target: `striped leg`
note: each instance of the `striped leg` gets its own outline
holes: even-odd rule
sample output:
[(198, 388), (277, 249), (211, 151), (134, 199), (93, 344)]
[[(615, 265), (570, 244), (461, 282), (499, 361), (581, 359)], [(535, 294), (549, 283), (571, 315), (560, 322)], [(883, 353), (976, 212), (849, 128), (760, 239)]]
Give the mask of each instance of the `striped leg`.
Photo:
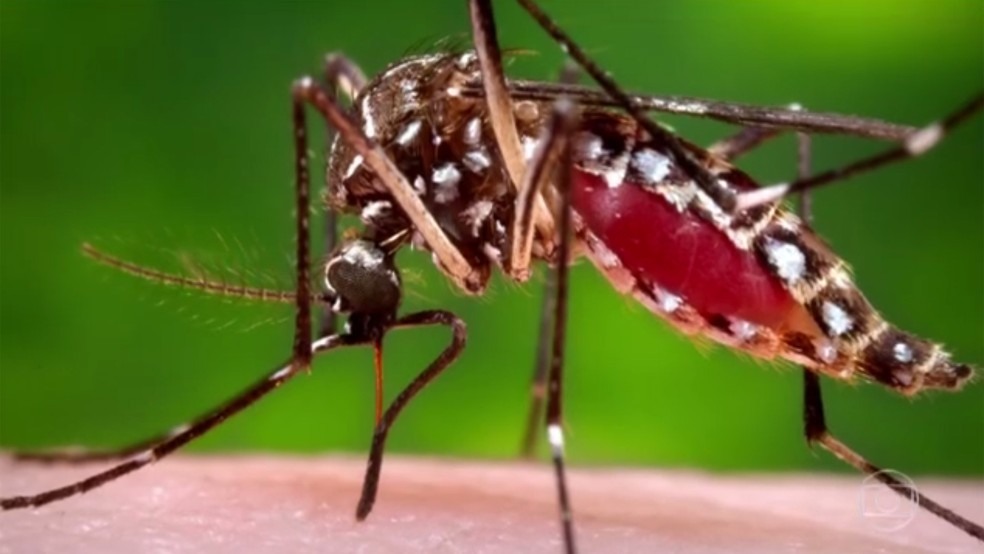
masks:
[[(904, 498), (916, 504), (979, 540), (984, 541), (984, 527), (966, 519), (915, 490), (908, 484), (901, 481), (892, 473), (872, 464), (848, 446), (832, 435), (827, 426), (825, 417), (820, 380), (818, 374), (803, 368), (803, 413), (805, 438), (810, 445), (819, 445), (840, 459), (856, 468), (864, 474), (872, 476), (883, 483)], [(808, 179), (811, 171), (811, 140), (809, 135), (798, 133), (798, 180)], [(799, 212), (804, 222), (812, 224), (812, 214), (809, 190), (802, 190), (799, 195)]]
[(530, 406), (520, 451), (523, 458), (532, 459), (536, 452), (538, 434), (543, 424), (544, 406), (546, 391), (547, 374), (550, 362), (550, 347), (552, 340), (554, 305), (556, 298), (556, 268), (548, 268), (544, 283), (544, 289), (542, 293), (536, 355), (530, 389)]
[(568, 305), (569, 262), (572, 245), (571, 182), (572, 163), (571, 139), (576, 126), (576, 113), (572, 104), (562, 97), (555, 104), (550, 126), (554, 131), (543, 144), (544, 151), (550, 149), (554, 140), (561, 143), (562, 152), (559, 161), (557, 182), (559, 195), (557, 268), (555, 273), (552, 340), (551, 361), (547, 384), (547, 398), (546, 415), (547, 431), (557, 482), (565, 549), (569, 553), (575, 552), (574, 526), (564, 464), (564, 441), (562, 400), (564, 359)]
[(984, 109), (984, 92), (977, 95), (941, 120), (933, 123), (911, 134), (899, 145), (883, 152), (841, 167), (811, 176), (799, 178), (790, 183), (783, 183), (740, 194), (735, 204), (735, 210), (742, 210), (758, 205), (776, 201), (788, 195), (813, 189), (877, 169), (893, 163), (920, 156), (935, 147), (943, 137), (955, 127), (977, 113)]
[[(302, 371), (305, 367), (296, 363), (293, 358), (267, 376), (216, 410), (174, 430), (162, 441), (139, 451), (135, 451), (123, 462), (106, 470), (71, 484), (32, 495), (18, 496), (0, 499), (0, 508), (7, 510), (39, 506), (87, 492), (163, 458), (189, 442), (211, 430), (230, 417), (246, 408)], [(338, 347), (354, 345), (364, 341), (350, 336), (332, 335), (320, 339), (313, 344), (309, 355), (327, 351)]]
[[(312, 353), (311, 310), (312, 296), (310, 284), (310, 180), (307, 132), (304, 113), (304, 98), (295, 87), (292, 106), (294, 136), (296, 239), (295, 262), (295, 289), (293, 300), (296, 308), (294, 337), (292, 351), (292, 365), (299, 371), (310, 367)], [(150, 452), (147, 448), (163, 440), (165, 445), (185, 435), (181, 427), (166, 435), (114, 450), (95, 452), (79, 452), (67, 451), (19, 455), (21, 459), (52, 462), (79, 462), (120, 458), (136, 454), (140, 456)], [(102, 261), (145, 277), (154, 273), (135, 266), (136, 270), (132, 270), (126, 262), (114, 264), (114, 259), (105, 260), (101, 253), (84, 244), (83, 249), (89, 255)], [(138, 465), (122, 473), (137, 469)]]

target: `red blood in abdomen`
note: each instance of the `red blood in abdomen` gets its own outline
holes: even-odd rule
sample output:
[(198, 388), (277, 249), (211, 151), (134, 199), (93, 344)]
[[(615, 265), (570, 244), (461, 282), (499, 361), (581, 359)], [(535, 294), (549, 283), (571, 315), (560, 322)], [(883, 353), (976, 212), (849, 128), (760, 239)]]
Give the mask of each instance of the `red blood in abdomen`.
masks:
[(573, 173), (573, 206), (591, 232), (607, 246), (638, 279), (657, 284), (669, 292), (679, 296), (700, 312), (735, 317), (775, 329), (783, 328), (798, 305), (791, 296), (751, 251), (738, 249), (726, 235), (711, 223), (686, 210), (682, 213), (658, 195), (629, 181), (611, 189), (601, 177), (575, 169)]

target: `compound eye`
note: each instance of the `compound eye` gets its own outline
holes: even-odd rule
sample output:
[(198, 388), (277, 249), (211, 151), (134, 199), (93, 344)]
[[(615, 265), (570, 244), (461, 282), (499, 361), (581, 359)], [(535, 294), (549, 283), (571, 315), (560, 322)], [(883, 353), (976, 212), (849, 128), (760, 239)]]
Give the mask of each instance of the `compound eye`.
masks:
[(325, 270), (325, 280), (328, 290), (336, 294), (336, 310), (342, 312), (351, 312), (367, 314), (393, 313), (400, 303), (401, 293), (401, 280), (391, 257), (372, 242), (361, 240), (355, 240), (346, 244), (342, 248), (327, 264)]

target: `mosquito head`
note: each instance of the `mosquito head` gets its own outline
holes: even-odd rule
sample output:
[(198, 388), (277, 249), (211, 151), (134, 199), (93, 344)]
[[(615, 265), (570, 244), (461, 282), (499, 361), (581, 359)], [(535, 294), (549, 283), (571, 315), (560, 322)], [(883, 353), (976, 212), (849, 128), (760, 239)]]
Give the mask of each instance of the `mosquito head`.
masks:
[(336, 312), (350, 312), (371, 315), (391, 316), (397, 311), (401, 298), (401, 280), (392, 255), (370, 241), (364, 240), (354, 240), (343, 245), (325, 266), (325, 285), (330, 294), (335, 298), (333, 308)]

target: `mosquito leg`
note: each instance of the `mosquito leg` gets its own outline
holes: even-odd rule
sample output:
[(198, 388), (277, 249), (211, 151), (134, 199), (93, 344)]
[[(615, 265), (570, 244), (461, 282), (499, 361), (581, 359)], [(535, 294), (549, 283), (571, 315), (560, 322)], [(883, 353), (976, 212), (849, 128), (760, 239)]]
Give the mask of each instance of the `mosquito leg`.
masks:
[(292, 364), (297, 371), (310, 368), (312, 335), (311, 322), (310, 239), (310, 178), (307, 130), (304, 108), (304, 99), (296, 88), (292, 92), (292, 118), (294, 135), (295, 175), (296, 260), (295, 277), (295, 302), (296, 312)]
[[(845, 135), (900, 142), (918, 129), (875, 119), (831, 113), (812, 112), (784, 107), (769, 107), (684, 96), (671, 96), (643, 95), (632, 93), (631, 98), (641, 110), (659, 112), (712, 119), (741, 126), (772, 128), (791, 131)], [(513, 100), (549, 101), (561, 95), (569, 97), (580, 106), (610, 107), (621, 105), (607, 93), (580, 85), (518, 80), (509, 80), (508, 89)], [(470, 97), (484, 97), (480, 83), (469, 83), (463, 89), (463, 94)]]
[[(549, 347), (552, 339), (554, 307), (556, 291), (556, 270), (548, 267), (542, 299), (537, 351), (531, 385), (530, 408), (521, 449), (521, 456), (528, 459), (533, 457), (535, 451), (538, 433), (542, 423), (544, 402), (547, 382), (547, 371), (550, 361)], [(524, 183), (523, 191), (529, 199), (534, 187), (543, 187), (546, 183), (533, 181), (532, 179), (542, 180), (548, 182), (556, 170), (556, 165), (564, 147), (563, 141), (558, 140), (559, 135), (564, 132), (565, 118), (555, 116), (550, 121), (540, 139), (527, 177), (531, 182)], [(524, 203), (525, 211), (518, 208), (513, 233), (515, 247), (518, 243), (517, 238), (523, 237), (522, 230), (528, 230), (532, 239), (532, 231), (529, 224), (530, 214), (529, 203)], [(561, 74), (561, 82), (572, 82), (576, 80), (576, 74), (573, 67), (565, 67)], [(527, 245), (525, 253), (528, 259), (530, 253)]]
[(576, 124), (576, 114), (572, 103), (564, 97), (555, 102), (551, 125), (558, 129), (557, 137), (564, 139), (559, 161), (557, 182), (559, 190), (558, 237), (557, 267), (555, 273), (551, 358), (546, 390), (546, 419), (547, 431), (558, 489), (558, 496), (565, 549), (569, 553), (575, 552), (574, 525), (564, 463), (564, 441), (562, 400), (564, 352), (566, 335), (569, 265), (570, 253), (572, 249), (571, 181), (572, 162), (571, 140)]
[[(164, 440), (134, 455), (127, 460), (109, 469), (74, 483), (33, 495), (11, 497), (0, 499), (0, 507), (4, 510), (41, 506), (59, 500), (84, 493), (159, 460), (212, 429), (230, 417), (246, 408), (302, 371), (304, 367), (295, 363), (297, 358), (293, 357), (279, 368), (216, 410), (184, 426), (177, 428)], [(348, 346), (364, 343), (365, 339), (344, 335), (331, 335), (320, 339), (312, 345), (309, 355), (326, 351), (343, 346)]]
[[(807, 179), (812, 171), (812, 140), (811, 136), (805, 133), (797, 133), (797, 179)], [(812, 225), (813, 221), (812, 204), (812, 193), (808, 190), (800, 191), (798, 209), (801, 219), (808, 225)]]
[[(243, 298), (260, 301), (287, 303), (295, 303), (295, 291), (290, 291), (228, 284), (221, 282), (188, 277), (164, 272), (121, 259), (100, 250), (86, 243), (82, 247), (83, 253), (98, 262), (136, 277), (157, 283), (199, 291), (203, 293), (229, 297)], [(94, 450), (70, 448), (31, 452), (12, 452), (14, 460), (45, 463), (82, 463), (120, 459), (139, 453), (174, 436), (183, 430), (182, 426), (171, 431), (137, 443), (118, 448), (102, 450)], [(331, 306), (331, 299), (322, 295), (311, 300), (324, 307)]]
[[(984, 528), (947, 509), (921, 493), (914, 491), (912, 487), (900, 481), (894, 476), (869, 462), (831, 434), (826, 423), (819, 375), (803, 368), (803, 404), (804, 432), (809, 445), (818, 444), (840, 459), (866, 474), (873, 476), (900, 495), (972, 536), (984, 542)], [(811, 140), (809, 135), (798, 133), (798, 178), (803, 179), (808, 177), (811, 170)], [(809, 190), (802, 190), (799, 195), (799, 213), (805, 223), (812, 224), (812, 213)]]
[(454, 314), (446, 311), (435, 310), (419, 312), (405, 316), (396, 321), (390, 329), (401, 327), (414, 327), (434, 325), (446, 325), (452, 329), (452, 341), (425, 370), (416, 377), (394, 400), (383, 415), (375, 429), (368, 461), (367, 471), (356, 513), (357, 520), (364, 520), (372, 510), (377, 494), (386, 438), (397, 417), (413, 398), (456, 360), (464, 348), (467, 336), (466, 324)]
[[(715, 156), (728, 161), (732, 161), (749, 152), (789, 130), (777, 127), (767, 127), (747, 126), (740, 129), (732, 135), (709, 146), (706, 150)], [(810, 156), (810, 135), (801, 131), (797, 133), (798, 139), (798, 153), (801, 171), (800, 175), (808, 175)], [(787, 109), (797, 112), (803, 111), (799, 104), (790, 104)], [(802, 173), (804, 160), (807, 165), (805, 171), (808, 173)], [(804, 194), (801, 198), (807, 198)]]
[(753, 150), (767, 141), (780, 135), (784, 130), (773, 128), (751, 127), (744, 127), (734, 134), (709, 146), (707, 151), (718, 158), (730, 161)]
[[(310, 183), (307, 132), (304, 113), (304, 101), (295, 90), (292, 113), (293, 118), (295, 161), (296, 265), (295, 269), (296, 287), (293, 299), (296, 308), (295, 329), (292, 352), (292, 363), (297, 371), (309, 368), (312, 355), (310, 269)], [(39, 453), (35, 455), (25, 454), (22, 459), (41, 461), (87, 461), (125, 456), (140, 452), (137, 458), (116, 467), (113, 471), (128, 467), (113, 475), (101, 474), (103, 480), (96, 480), (92, 485), (81, 485), (80, 493), (117, 476), (132, 471), (156, 458), (140, 463), (141, 457), (157, 450), (145, 450), (152, 442), (143, 442), (116, 451), (102, 452), (80, 452), (75, 454), (68, 452)], [(84, 251), (98, 260), (143, 277), (150, 278), (159, 276), (131, 264), (119, 263), (84, 244)], [(183, 436), (183, 429), (179, 428), (164, 437), (164, 444)], [(55, 500), (63, 496), (52, 496)], [(64, 494), (75, 494), (70, 491)]]
[(561, 126), (566, 124), (565, 120), (554, 116), (544, 129), (529, 167), (524, 177), (516, 203), (516, 212), (511, 235), (510, 273), (523, 280), (528, 278), (534, 234), (532, 224), (534, 200), (543, 197), (539, 194), (553, 178), (562, 149), (567, 141), (561, 135)]
[(536, 451), (538, 433), (543, 423), (544, 402), (546, 391), (547, 372), (550, 361), (550, 350), (552, 338), (554, 307), (556, 292), (556, 269), (550, 267), (545, 276), (542, 302), (541, 304), (536, 356), (530, 392), (530, 407), (520, 453), (523, 458), (532, 459)]
[[(352, 101), (356, 96), (367, 84), (367, 80), (361, 69), (342, 53), (335, 52), (326, 54), (323, 75), (328, 95), (333, 99), (337, 98), (340, 93)], [(326, 259), (333, 253), (338, 244), (338, 218), (336, 212), (331, 209), (326, 209), (324, 217), (324, 250)], [(337, 314), (330, 306), (320, 305), (319, 330), (319, 335), (327, 335), (335, 333), (337, 329)], [(329, 151), (325, 156), (326, 164), (326, 187), (330, 189), (332, 176), (328, 172)], [(330, 150), (332, 142), (332, 127), (328, 124), (327, 141)]]
[[(479, 59), (485, 96), (487, 101), (489, 117), (498, 146), (511, 179), (519, 194), (519, 200), (523, 200), (527, 197), (521, 184), (529, 181), (530, 177), (523, 177), (527, 170), (513, 115), (513, 105), (506, 84), (502, 67), (501, 52), (498, 44), (494, 18), (489, 0), (469, 0), (469, 10), (475, 48)], [(536, 229), (545, 237), (553, 237), (553, 222), (545, 201), (538, 191), (534, 191), (527, 206), (532, 206)], [(513, 264), (523, 270), (525, 266)], [(521, 272), (518, 277), (528, 276)]]
[(324, 80), (328, 87), (328, 91), (332, 98), (336, 98), (339, 91), (351, 101), (355, 98), (368, 82), (364, 73), (353, 61), (340, 52), (333, 52), (326, 55), (324, 65)]
[(922, 494), (913, 490), (911, 486), (899, 480), (891, 474), (872, 464), (830, 433), (825, 422), (819, 378), (816, 374), (804, 370), (804, 414), (806, 438), (810, 444), (818, 444), (840, 459), (866, 474), (874, 477), (903, 497), (915, 503), (924, 509), (979, 540), (984, 541), (984, 527), (966, 519)]
[(685, 148), (674, 134), (662, 128), (647, 116), (646, 110), (631, 97), (605, 72), (548, 16), (539, 8), (533, 0), (516, 0), (533, 18), (564, 50), (573, 60), (577, 62), (620, 107), (628, 112), (650, 136), (666, 144), (676, 161), (687, 174), (692, 176), (698, 185), (718, 206), (727, 211), (732, 210), (735, 202), (735, 194), (720, 184), (714, 176)]
[(343, 109), (319, 86), (311, 79), (306, 77), (295, 82), (293, 90), (295, 100), (299, 103), (308, 103), (318, 110), (327, 121), (364, 161), (390, 193), (435, 254), (439, 262), (459, 288), (470, 293), (480, 292), (485, 285), (485, 280), (479, 271), (472, 267), (443, 231), (421, 200), (414, 191), (411, 185), (382, 148), (367, 136)]
[(776, 201), (790, 194), (812, 189), (857, 175), (903, 160), (920, 156), (931, 149), (948, 133), (956, 126), (977, 112), (984, 108), (984, 92), (982, 92), (943, 119), (933, 123), (909, 135), (901, 145), (859, 161), (812, 176), (798, 179), (790, 183), (779, 184), (740, 194), (735, 205), (737, 211), (761, 204)]

